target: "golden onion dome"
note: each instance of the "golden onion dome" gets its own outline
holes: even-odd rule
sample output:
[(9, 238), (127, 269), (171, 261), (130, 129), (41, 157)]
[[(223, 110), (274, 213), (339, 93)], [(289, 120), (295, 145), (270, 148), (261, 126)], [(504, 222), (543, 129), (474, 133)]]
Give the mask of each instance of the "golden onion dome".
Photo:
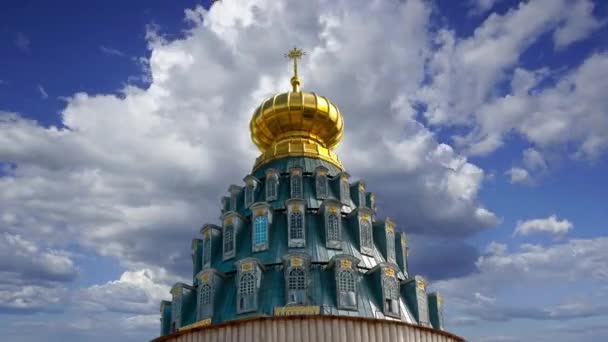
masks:
[(270, 161), (291, 156), (302, 156), (323, 159), (343, 169), (341, 162), (332, 150), (337, 147), (343, 136), (344, 122), (338, 108), (325, 97), (309, 92), (299, 91), (300, 81), (297, 72), (297, 59), (301, 58), (305, 53), (295, 48), (285, 55), (294, 61), (294, 75), (291, 79), (292, 91), (281, 93), (263, 101), (255, 110), (250, 123), (251, 138), (263, 154), (257, 158), (254, 169), (256, 169)]

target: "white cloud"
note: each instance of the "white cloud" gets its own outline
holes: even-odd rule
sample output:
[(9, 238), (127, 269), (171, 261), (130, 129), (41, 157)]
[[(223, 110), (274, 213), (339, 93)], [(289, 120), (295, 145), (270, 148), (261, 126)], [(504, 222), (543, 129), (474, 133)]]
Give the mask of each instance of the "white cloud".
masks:
[[(410, 100), (424, 104), (427, 108), (424, 114), (431, 124), (439, 126), (458, 126), (467, 128), (464, 133), (454, 137), (456, 143), (470, 155), (484, 155), (492, 152), (503, 145), (505, 137), (509, 132), (518, 132), (530, 142), (541, 147), (572, 144), (577, 148), (577, 155), (594, 158), (604, 151), (607, 127), (605, 98), (598, 93), (604, 78), (605, 68), (601, 54), (590, 57), (578, 69), (563, 76), (543, 68), (532, 72), (516, 67), (523, 53), (547, 32), (556, 32), (556, 44), (563, 46), (586, 37), (598, 27), (591, 11), (593, 4), (588, 1), (571, 2), (564, 0), (540, 0), (521, 3), (516, 7), (501, 15), (493, 13), (475, 30), (473, 36), (458, 38), (453, 31), (440, 30), (436, 38), (440, 49), (431, 56), (428, 66), (431, 75), (430, 82), (415, 93)], [(557, 74), (557, 83), (545, 89), (545, 84), (538, 90), (539, 82)], [(500, 97), (501, 87), (511, 77), (512, 93)], [(600, 82), (600, 86), (591, 88), (587, 85)]]
[[(593, 239), (575, 239), (546, 247), (538, 245), (523, 245), (516, 251), (507, 251), (503, 245), (494, 243), (488, 247), (487, 254), (479, 257), (476, 263), (476, 272), (464, 277), (436, 282), (433, 287), (443, 293), (445, 298), (449, 298), (446, 305), (448, 319), (460, 317), (469, 317), (459, 323), (468, 325), (486, 321), (508, 321), (514, 319), (555, 320), (564, 320), (608, 314), (608, 307), (605, 294), (591, 291), (594, 295), (590, 296), (590, 289), (597, 289), (599, 285), (608, 283), (608, 254), (604, 253), (608, 245), (608, 238), (601, 237)], [(535, 298), (534, 306), (527, 302), (524, 298)], [(553, 294), (547, 297), (547, 293)]]
[(38, 90), (42, 99), (47, 99), (49, 96), (44, 87), (40, 84), (37, 85), (37, 90)]
[(63, 310), (68, 300), (68, 290), (64, 287), (50, 287), (34, 285), (12, 285), (0, 284), (0, 312), (5, 313), (26, 313), (59, 311)]
[[(84, 309), (91, 310), (96, 310), (146, 314), (157, 313), (160, 301), (170, 299), (169, 291), (170, 287), (162, 283), (157, 283), (164, 275), (157, 275), (152, 270), (146, 269), (136, 271), (125, 271), (118, 280), (108, 282), (102, 285), (95, 285), (86, 289), (83, 289), (79, 297), (79, 303)], [(141, 315), (131, 319), (129, 325), (136, 325), (147, 324), (152, 316), (146, 315)], [(156, 319), (155, 323), (158, 323), (158, 315), (153, 315)]]
[(566, 17), (560, 26), (555, 31), (553, 37), (555, 45), (557, 49), (562, 49), (566, 47), (570, 44), (584, 38), (601, 26), (606, 24), (606, 20), (601, 21), (595, 18), (593, 15), (594, 4), (592, 2), (582, 1), (575, 1), (570, 8)]
[(560, 220), (554, 214), (544, 219), (534, 219), (523, 221), (518, 221), (517, 225), (514, 231), (513, 236), (521, 235), (524, 236), (534, 233), (546, 233), (555, 236), (563, 236), (573, 229), (573, 224), (566, 219)]
[[(43, 249), (30, 240), (25, 239), (21, 236), (8, 233), (0, 233), (0, 273), (4, 274), (0, 281), (0, 284), (6, 283), (19, 284), (29, 284), (52, 281), (71, 281), (76, 277), (77, 271), (74, 263), (67, 252), (59, 250)], [(3, 221), (9, 221), (10, 217), (7, 215), (3, 215)], [(8, 274), (15, 275), (9, 278)]]
[(510, 182), (513, 184), (521, 183), (524, 184), (529, 184), (532, 180), (527, 170), (519, 167), (513, 167), (504, 173), (510, 177)]
[(125, 55), (123, 52), (117, 49), (111, 47), (103, 46), (105, 45), (100, 45), (99, 48), (101, 52), (107, 55), (112, 56), (124, 57)]
[[(64, 247), (66, 234), (82, 248), (116, 258), (130, 270), (161, 267), (172, 273), (186, 274), (190, 269), (187, 244), (203, 222), (217, 222), (220, 198), (231, 183), (239, 182), (250, 169), (257, 153), (250, 140), (248, 125), (253, 109), (268, 95), (289, 89), (290, 68), (282, 53), (295, 44), (309, 52), (301, 67), (304, 88), (328, 96), (343, 112), (347, 127), (344, 142), (339, 153), (349, 171), (367, 181), (385, 214), (401, 219), (411, 231), (463, 237), (498, 223), (495, 213), (481, 205), (478, 196), (485, 172), (442, 142), (412, 117), (413, 112), (403, 94), (414, 92), (424, 77), (424, 64), (429, 51), (428, 23), (431, 9), (422, 1), (390, 2), (379, 5), (364, 0), (353, 3), (326, 2), (321, 6), (306, 1), (286, 6), (280, 1), (216, 2), (210, 11), (199, 8), (186, 12), (193, 27), (182, 38), (169, 41), (157, 32), (148, 31), (151, 52), (148, 64), (152, 82), (147, 89), (129, 86), (116, 95), (78, 93), (68, 98), (62, 117), (65, 128), (45, 127), (12, 113), (0, 114), (0, 158), (16, 165), (0, 181), (0, 205), (13, 219), (8, 232), (27, 232), (28, 236)], [(162, 245), (165, 255), (157, 253), (157, 245)], [(386, 30), (387, 23), (403, 23)]]
[(537, 171), (541, 171), (547, 169), (547, 165), (545, 160), (541, 153), (535, 149), (531, 148), (527, 148), (527, 149), (523, 151), (523, 165), (530, 170)]

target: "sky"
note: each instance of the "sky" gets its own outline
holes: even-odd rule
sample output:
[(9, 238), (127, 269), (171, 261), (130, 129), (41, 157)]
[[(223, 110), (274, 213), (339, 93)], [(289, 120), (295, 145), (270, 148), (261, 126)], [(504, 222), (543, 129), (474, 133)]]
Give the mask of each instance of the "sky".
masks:
[(473, 341), (608, 341), (608, 212), (606, 204), (608, 160), (608, 2), (586, 0), (534, 0), (525, 2), (501, 0), (427, 1), (416, 0), (214, 1), (106, 1), (102, 3), (4, 0), (0, 6), (0, 331), (6, 338), (21, 341), (143, 341), (159, 335), (159, 303), (176, 281), (186, 281), (191, 273), (190, 242), (204, 223), (218, 223), (220, 199), (231, 184), (239, 184), (251, 168), (258, 153), (250, 140), (248, 125), (253, 109), (269, 95), (289, 89), (290, 65), (282, 55), (295, 45), (308, 52), (299, 65), (303, 89), (325, 95), (341, 108), (347, 131), (337, 152), (353, 179), (362, 179), (376, 195), (380, 216), (390, 216), (410, 237), (411, 272), (427, 277), (431, 288), (444, 294), (446, 329)]

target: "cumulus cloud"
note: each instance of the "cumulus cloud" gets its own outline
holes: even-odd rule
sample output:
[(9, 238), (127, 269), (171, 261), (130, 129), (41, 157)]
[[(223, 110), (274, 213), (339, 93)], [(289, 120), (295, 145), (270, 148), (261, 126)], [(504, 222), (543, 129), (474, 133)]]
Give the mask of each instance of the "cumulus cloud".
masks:
[(586, 1), (578, 1), (573, 3), (562, 23), (555, 31), (553, 35), (554, 42), (556, 49), (562, 49), (570, 44), (579, 40), (587, 36), (593, 31), (606, 24), (606, 20), (598, 20), (593, 15), (594, 4)]
[[(0, 283), (9, 283), (17, 284), (37, 282), (60, 281), (71, 281), (77, 276), (77, 270), (68, 252), (59, 250), (43, 249), (31, 241), (26, 239), (19, 235), (15, 235), (8, 233), (4, 233), (0, 235), (0, 273), (6, 276), (1, 278)], [(20, 274), (18, 278), (7, 276), (10, 274)]]
[(530, 175), (528, 171), (525, 169), (518, 167), (513, 167), (504, 173), (510, 177), (510, 182), (513, 184), (520, 183), (527, 184), (531, 183), (532, 180)]
[(533, 148), (528, 148), (522, 152), (522, 157), (523, 163), (527, 169), (535, 171), (541, 171), (547, 169), (547, 164), (542, 154), (537, 150)]
[(519, 235), (524, 236), (535, 233), (545, 233), (554, 236), (563, 236), (573, 229), (573, 223), (565, 219), (559, 220), (555, 214), (542, 219), (534, 219), (523, 221), (518, 221), (515, 229), (513, 233), (513, 237)]
[[(39, 245), (21, 236), (4, 232), (0, 234), (0, 312), (17, 313), (32, 313), (44, 311), (60, 311), (69, 300), (68, 293), (65, 284), (75, 279), (78, 273), (70, 254), (66, 251), (41, 248)], [(0, 220), (3, 224), (12, 219), (5, 213)]]
[[(524, 244), (515, 251), (509, 251), (505, 245), (494, 243), (487, 248), (487, 254), (480, 256), (476, 263), (476, 272), (468, 276), (435, 282), (433, 286), (451, 300), (446, 304), (450, 311), (449, 317), (463, 316), (469, 318), (455, 323), (464, 324), (474, 324), (481, 321), (506, 321), (520, 318), (540, 320), (564, 320), (608, 314), (608, 307), (605, 293), (593, 292), (595, 297), (590, 297), (588, 289), (608, 284), (608, 255), (604, 252), (608, 245), (608, 238), (601, 237), (593, 239), (573, 239), (566, 242), (547, 246)], [(526, 303), (507, 299), (520, 296), (524, 290), (527, 297), (542, 296), (549, 286), (552, 293), (562, 293), (562, 296), (554, 296), (547, 300), (539, 299), (535, 306), (531, 306)]]
[[(347, 122), (346, 136), (339, 152), (347, 168), (357, 177), (367, 180), (370, 189), (376, 193), (384, 215), (395, 217), (408, 231), (462, 238), (496, 224), (497, 216), (478, 201), (485, 172), (439, 140), (423, 125), (416, 121), (407, 98), (424, 78), (424, 64), (430, 51), (428, 25), (431, 9), (424, 1), (388, 2), (379, 7), (367, 1), (324, 3), (323, 7), (307, 1), (290, 4), (289, 11), (281, 1), (216, 2), (209, 11), (199, 7), (185, 12), (191, 27), (181, 39), (166, 40), (159, 31), (148, 31), (150, 57), (146, 64), (152, 81), (146, 89), (128, 85), (117, 94), (72, 94), (62, 112), (62, 127), (44, 127), (15, 113), (0, 114), (0, 158), (14, 165), (0, 181), (0, 204), (13, 219), (7, 230), (13, 234), (20, 231), (58, 246), (66, 246), (62, 236), (69, 234), (77, 244), (101, 255), (115, 258), (130, 270), (152, 268), (185, 275), (190, 271), (189, 242), (203, 222), (218, 222), (219, 201), (229, 184), (237, 182), (249, 171), (257, 154), (249, 136), (248, 123), (254, 108), (268, 95), (289, 89), (290, 67), (281, 54), (295, 44), (310, 52), (301, 67), (304, 88), (327, 96), (339, 106)], [(402, 23), (386, 31), (386, 22)], [(157, 253), (160, 244), (166, 253)]]
[[(140, 313), (129, 321), (131, 325), (144, 325), (148, 323), (152, 313), (157, 313), (160, 301), (170, 299), (169, 291), (170, 287), (162, 283), (158, 283), (160, 277), (151, 270), (147, 269), (136, 271), (125, 271), (118, 280), (108, 282), (102, 285), (95, 285), (83, 290), (79, 298), (79, 302), (85, 310), (93, 310), (110, 311), (128, 313)], [(158, 321), (158, 316), (154, 315), (156, 324)]]
[[(412, 101), (422, 103), (425, 107), (424, 115), (432, 125), (467, 127), (464, 134), (455, 135), (454, 139), (458, 146), (471, 155), (487, 155), (503, 145), (505, 137), (509, 132), (515, 131), (532, 143), (543, 147), (573, 143), (578, 156), (595, 158), (604, 150), (607, 129), (605, 97), (599, 94), (606, 69), (603, 53), (590, 57), (577, 69), (557, 78), (553, 87), (536, 89), (540, 81), (555, 73), (545, 69), (529, 71), (516, 67), (521, 55), (545, 33), (554, 31), (556, 43), (561, 47), (588, 36), (591, 32), (599, 27), (592, 12), (593, 4), (589, 1), (570, 2), (566, 1), (541, 0), (521, 3), (502, 15), (493, 13), (477, 28), (472, 36), (460, 38), (452, 31), (440, 30), (435, 39), (440, 48), (431, 58), (428, 66), (431, 76), (430, 81), (411, 97)], [(511, 78), (512, 92), (501, 97), (501, 86)], [(588, 86), (600, 83), (599, 87)]]

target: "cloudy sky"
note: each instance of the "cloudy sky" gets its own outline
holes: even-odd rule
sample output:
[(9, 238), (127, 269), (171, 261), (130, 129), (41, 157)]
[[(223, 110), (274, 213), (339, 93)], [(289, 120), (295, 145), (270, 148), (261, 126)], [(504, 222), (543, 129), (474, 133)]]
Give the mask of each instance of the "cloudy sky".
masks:
[(0, 303), (0, 332), (17, 341), (34, 341), (142, 341), (159, 335), (158, 308), (173, 282), (187, 279), (191, 271), (189, 244), (203, 223), (218, 223), (220, 197), (249, 172), (257, 153), (249, 138), (248, 123), (253, 109), (268, 95), (289, 89), (290, 67), (282, 55), (295, 44), (308, 52), (300, 67), (304, 88), (328, 96), (343, 111), (347, 132), (338, 153), (354, 179), (363, 179), (377, 195), (380, 214), (395, 218), (401, 229), (410, 233), (412, 272), (428, 277), (433, 288), (445, 294), (447, 329), (474, 341), (608, 341), (608, 212), (606, 204), (608, 159), (608, 3), (588, 0), (535, 0), (524, 2), (502, 0), (432, 1), (408, 0), (230, 1), (157, 1), (88, 3), (8, 0), (0, 5)]

